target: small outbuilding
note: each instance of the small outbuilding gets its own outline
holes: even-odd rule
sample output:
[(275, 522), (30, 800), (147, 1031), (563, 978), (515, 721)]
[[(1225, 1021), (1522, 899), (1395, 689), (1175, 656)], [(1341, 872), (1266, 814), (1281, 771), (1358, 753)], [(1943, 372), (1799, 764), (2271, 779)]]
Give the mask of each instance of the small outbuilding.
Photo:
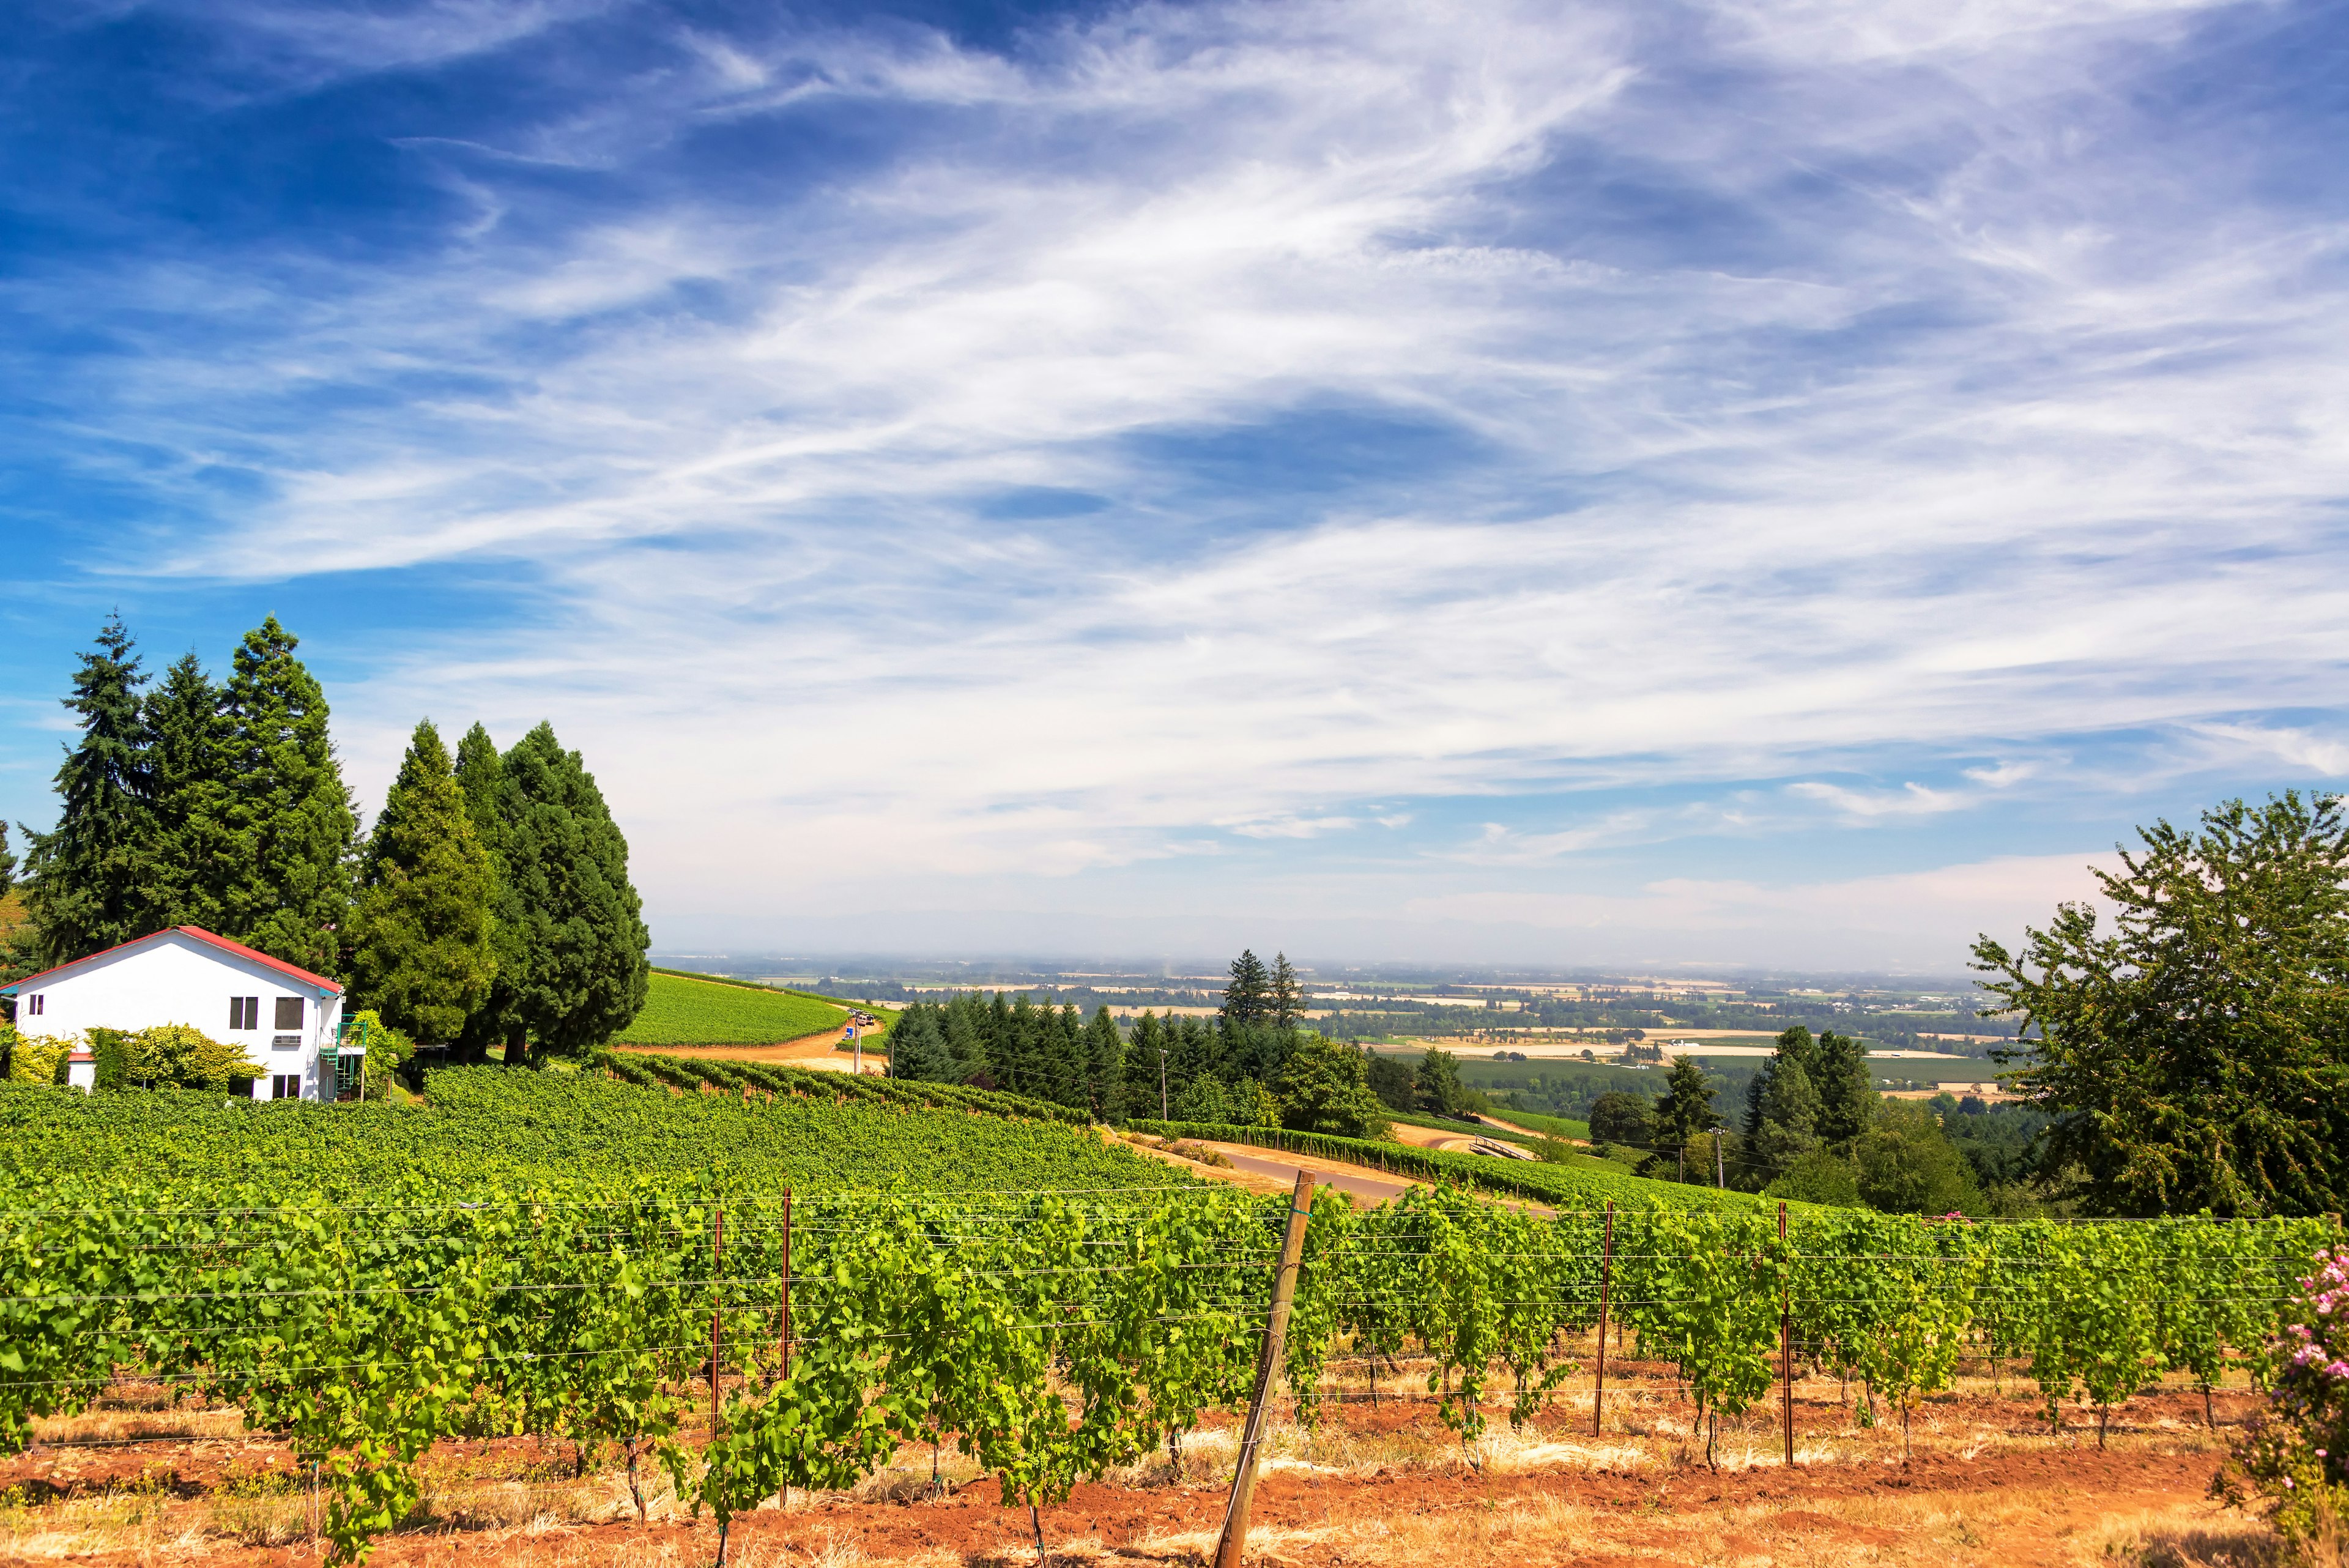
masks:
[[(253, 1069), (254, 1098), (335, 1100), (357, 1072), (363, 1047), (340, 1044), (344, 989), (340, 983), (198, 927), (182, 925), (160, 930), (1, 987), (0, 995), (16, 998), (16, 1027), (22, 1034), (74, 1037), (93, 1027), (129, 1032), (163, 1024), (191, 1024), (217, 1041), (242, 1045)], [(75, 1053), (69, 1081), (86, 1090), (92, 1085), (95, 1069), (86, 1051)]]

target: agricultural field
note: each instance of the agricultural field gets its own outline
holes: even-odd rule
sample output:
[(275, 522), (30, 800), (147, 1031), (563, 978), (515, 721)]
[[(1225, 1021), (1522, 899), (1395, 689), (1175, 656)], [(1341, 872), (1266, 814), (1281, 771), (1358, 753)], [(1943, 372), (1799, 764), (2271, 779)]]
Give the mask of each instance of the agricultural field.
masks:
[(802, 993), (657, 971), (651, 976), (647, 1002), (636, 1019), (616, 1037), (615, 1044), (647, 1046), (777, 1044), (840, 1027), (847, 1022), (847, 1010), (826, 1001)]
[(181, 1090), (84, 1096), (28, 1086), (0, 1086), (0, 1176), (14, 1189), (62, 1178), (133, 1181), (191, 1190), (212, 1183), (245, 1183), (324, 1200), (347, 1200), (412, 1186), (455, 1197), (489, 1187), (533, 1186), (585, 1190), (644, 1181), (717, 1184), (761, 1190), (908, 1188), (925, 1190), (1164, 1186), (1167, 1168), (1108, 1146), (1082, 1128), (954, 1109), (899, 1108), (864, 1099), (826, 1095), (744, 1098), (738, 1095), (687, 1094), (607, 1081), (597, 1075), (482, 1067), (440, 1070), (426, 1078), (425, 1104), (414, 1106), (255, 1102)]
[[(585, 1490), (596, 1454), (605, 1521), (645, 1530), (657, 1506), (772, 1540), (785, 1488), (852, 1503), (869, 1490), (943, 1529), (983, 1520), (933, 1506), (905, 1453), (953, 1453), (957, 1507), (1053, 1506), (1055, 1529), (1106, 1512), (1135, 1527), (1110, 1488), (1214, 1474), (1247, 1403), (1287, 1196), (1184, 1185), (1156, 1190), (730, 1191), (671, 1177), (550, 1190), (483, 1180), (452, 1202), (428, 1183), (387, 1186), (359, 1202), (273, 1203), (284, 1184), (175, 1180), (167, 1190), (119, 1174), (20, 1175), (0, 1206), (0, 1335), (19, 1376), (0, 1381), (0, 1434), (68, 1442), (92, 1406), (147, 1407), (165, 1431), (190, 1395), (216, 1432), (265, 1434), (291, 1457), (260, 1471), (251, 1443), (234, 1472), (150, 1490), (300, 1507), (331, 1560), (359, 1561), (381, 1536), (445, 1534), (455, 1490), (432, 1480), (511, 1436), (505, 1480)], [(1419, 1509), (1465, 1478), (1440, 1456), (1584, 1468), (1721, 1499), (1723, 1471), (1751, 1473), (1789, 1447), (1809, 1471), (1791, 1490), (1844, 1495), (1957, 1424), (1972, 1428), (1961, 1453), (2048, 1451), (2045, 1429), (2100, 1454), (2273, 1371), (2269, 1348), (2292, 1279), (2337, 1232), (2323, 1221), (1974, 1225), (1841, 1212), (1778, 1217), (1750, 1202), (1536, 1214), (1442, 1190), (1360, 1210), (1330, 1190), (1311, 1204), (1284, 1356), (1290, 1454), (1334, 1473), (1364, 1459), (1448, 1482), (1418, 1490)], [(11, 1476), (17, 1495), (71, 1506), (80, 1478), (52, 1469)], [(1178, 1492), (1143, 1509), (1165, 1526), (1204, 1511)], [(607, 1103), (667, 1093), (586, 1081)], [(1969, 1362), (1982, 1409), (1952, 1407)], [(1602, 1380), (1598, 1349), (1612, 1336), (1615, 1381)]]

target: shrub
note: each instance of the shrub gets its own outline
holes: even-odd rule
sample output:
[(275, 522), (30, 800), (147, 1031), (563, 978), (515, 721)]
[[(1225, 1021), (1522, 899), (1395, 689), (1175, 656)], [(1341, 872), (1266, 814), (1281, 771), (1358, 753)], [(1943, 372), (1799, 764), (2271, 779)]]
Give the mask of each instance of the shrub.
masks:
[(9, 1076), (13, 1081), (36, 1084), (63, 1084), (66, 1080), (67, 1062), (80, 1040), (73, 1036), (19, 1034), (10, 1053)]
[(2251, 1423), (2213, 1484), (2213, 1493), (2239, 1506), (2254, 1495), (2269, 1504), (2277, 1531), (2303, 1552), (2340, 1546), (2349, 1515), (2349, 1246), (2317, 1254), (2313, 1273), (2302, 1280), (2280, 1347), (2284, 1360), (2267, 1412)]
[(250, 1077), (255, 1070), (242, 1046), (216, 1042), (191, 1024), (174, 1023), (153, 1026), (131, 1033), (124, 1039), (125, 1068), (129, 1080), (148, 1086), (166, 1085), (211, 1089), (226, 1087), (232, 1077)]

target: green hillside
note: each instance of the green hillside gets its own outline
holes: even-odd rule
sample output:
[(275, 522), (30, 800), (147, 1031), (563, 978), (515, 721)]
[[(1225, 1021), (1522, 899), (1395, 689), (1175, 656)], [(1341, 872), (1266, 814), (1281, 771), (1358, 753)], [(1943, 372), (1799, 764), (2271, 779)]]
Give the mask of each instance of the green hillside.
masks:
[(147, 1182), (275, 1184), (306, 1200), (363, 1200), (421, 1184), (453, 1196), (493, 1184), (530, 1184), (572, 1192), (625, 1186), (642, 1178), (669, 1188), (713, 1176), (722, 1186), (748, 1192), (899, 1188), (924, 1190), (1162, 1188), (1183, 1179), (1164, 1165), (1109, 1146), (1085, 1129), (950, 1109), (916, 1109), (821, 1096), (743, 1097), (636, 1086), (592, 1074), (479, 1067), (440, 1070), (427, 1079), (426, 1104), (410, 1106), (256, 1102), (189, 1091), (124, 1091), (90, 1096), (47, 1087), (0, 1086), (0, 1177), (14, 1189), (67, 1176)]
[(810, 996), (756, 986), (657, 971), (651, 975), (647, 1001), (635, 1020), (617, 1035), (614, 1044), (657, 1046), (778, 1044), (838, 1027), (846, 1022), (846, 1011)]

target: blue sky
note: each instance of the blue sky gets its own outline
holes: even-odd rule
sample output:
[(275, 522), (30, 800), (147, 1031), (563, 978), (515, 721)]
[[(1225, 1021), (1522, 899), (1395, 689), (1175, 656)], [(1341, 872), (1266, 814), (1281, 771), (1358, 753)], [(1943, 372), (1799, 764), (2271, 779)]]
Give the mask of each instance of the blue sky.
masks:
[(448, 1), (345, 6), (211, 2), (46, 6), (19, 16), (0, 67), (0, 511), (16, 580), (0, 621), (0, 811), (45, 823), (71, 659), (118, 605), (158, 666), (191, 646), (214, 663), (264, 613), (286, 620), (327, 682), (351, 782), (371, 808), (419, 715), (513, 736), (543, 716), (589, 758), (626, 826), (661, 950), (1216, 954), (1244, 940), (1314, 958), (1956, 969), (1971, 934), (2043, 917), (2134, 822), (2349, 774), (2344, 675), (2349, 478), (2349, 11), (2317, 4), (2012, 0), (1421, 6), (1389, 4), (841, 7)]

